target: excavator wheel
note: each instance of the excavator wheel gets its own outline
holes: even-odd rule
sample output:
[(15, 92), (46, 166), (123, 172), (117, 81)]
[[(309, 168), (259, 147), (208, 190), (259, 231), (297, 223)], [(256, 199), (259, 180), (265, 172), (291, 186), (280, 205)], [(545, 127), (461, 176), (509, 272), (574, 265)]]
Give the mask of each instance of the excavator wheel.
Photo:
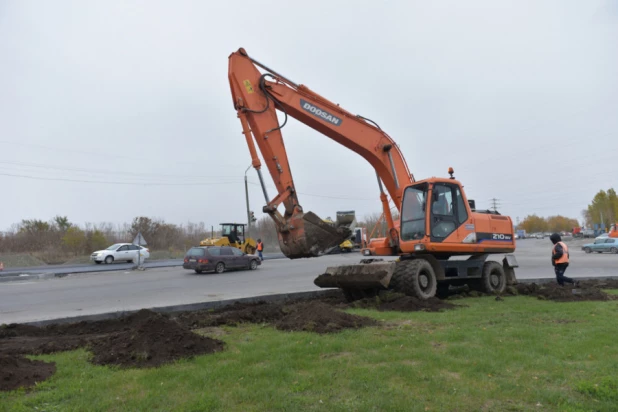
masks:
[(484, 264), (481, 280), (481, 287), (482, 291), (492, 294), (501, 294), (505, 291), (507, 284), (507, 278), (503, 267), (499, 262), (489, 261)]
[(430, 299), (436, 295), (437, 287), (437, 280), (433, 268), (429, 262), (421, 258), (419, 259), (398, 261), (391, 280), (390, 285), (395, 291), (424, 300)]

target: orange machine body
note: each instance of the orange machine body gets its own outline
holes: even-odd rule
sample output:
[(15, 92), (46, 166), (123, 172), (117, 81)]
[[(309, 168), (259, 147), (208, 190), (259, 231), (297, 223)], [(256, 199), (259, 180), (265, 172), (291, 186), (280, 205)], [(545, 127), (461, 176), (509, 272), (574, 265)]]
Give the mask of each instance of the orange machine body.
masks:
[[(298, 199), (281, 131), (285, 124), (279, 124), (276, 109), (296, 119), (365, 158), (376, 171), (384, 217), (388, 226), (388, 237), (370, 240), (366, 251), (374, 255), (395, 255), (407, 253), (428, 253), (441, 256), (511, 252), (515, 250), (512, 220), (508, 217), (493, 213), (478, 212), (471, 210), (461, 184), (453, 178), (439, 178), (416, 181), (395, 141), (375, 123), (361, 116), (351, 113), (302, 85), (298, 85), (248, 56), (242, 48), (230, 55), (228, 75), (234, 107), (240, 120), (252, 160), (253, 167), (257, 170), (267, 204), (264, 209), (275, 221), (283, 254), (291, 258), (316, 256), (329, 245), (334, 246), (342, 241), (336, 237), (344, 233), (327, 233), (329, 229), (322, 227), (314, 215), (303, 210)], [(262, 165), (256, 149), (259, 149), (277, 190), (276, 196), (269, 198), (260, 172)], [(406, 222), (406, 202), (404, 198), (408, 192), (414, 193), (416, 209), (412, 208), (415, 219)], [(418, 200), (423, 197), (436, 200), (428, 207), (422, 208), (424, 222), (420, 223)], [(399, 222), (392, 218), (390, 202), (394, 204), (400, 215)], [(328, 240), (318, 234), (332, 235), (334, 239)], [(444, 204), (440, 213), (436, 212), (440, 201)], [(281, 205), (285, 206), (283, 214), (276, 209)], [(261, 74), (256, 65), (267, 71)], [(448, 206), (448, 202), (456, 202), (455, 206)], [(413, 188), (424, 188), (422, 193)]]

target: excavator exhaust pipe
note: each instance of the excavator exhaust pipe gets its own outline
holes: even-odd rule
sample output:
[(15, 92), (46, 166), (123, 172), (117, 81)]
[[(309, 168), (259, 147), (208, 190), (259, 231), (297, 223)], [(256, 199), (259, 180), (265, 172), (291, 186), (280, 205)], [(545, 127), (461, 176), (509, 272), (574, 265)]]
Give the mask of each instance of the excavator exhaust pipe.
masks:
[(325, 222), (312, 212), (308, 212), (298, 214), (290, 219), (288, 223), (289, 230), (283, 231), (279, 229), (279, 241), (281, 250), (284, 255), (291, 259), (314, 257), (318, 256), (325, 251), (338, 245), (351, 236), (351, 231), (345, 227), (335, 227)]

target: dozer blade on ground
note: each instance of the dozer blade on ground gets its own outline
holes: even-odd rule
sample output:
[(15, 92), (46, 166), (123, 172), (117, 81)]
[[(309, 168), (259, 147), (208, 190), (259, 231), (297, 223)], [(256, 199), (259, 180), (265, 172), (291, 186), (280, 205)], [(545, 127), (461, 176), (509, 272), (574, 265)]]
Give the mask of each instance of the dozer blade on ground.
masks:
[(279, 236), (280, 247), (284, 255), (291, 259), (311, 257), (316, 257), (326, 250), (340, 244), (351, 235), (350, 229), (343, 227), (335, 228), (325, 222), (312, 212), (307, 212), (296, 216), (290, 220), (290, 225), (294, 226), (295, 230), (285, 233), (280, 233)]
[(361, 289), (387, 288), (397, 265), (395, 261), (378, 261), (376, 262), (364, 263), (353, 265), (345, 265), (330, 267), (327, 268), (325, 273), (319, 276), (314, 280), (314, 284), (319, 287), (326, 288)]

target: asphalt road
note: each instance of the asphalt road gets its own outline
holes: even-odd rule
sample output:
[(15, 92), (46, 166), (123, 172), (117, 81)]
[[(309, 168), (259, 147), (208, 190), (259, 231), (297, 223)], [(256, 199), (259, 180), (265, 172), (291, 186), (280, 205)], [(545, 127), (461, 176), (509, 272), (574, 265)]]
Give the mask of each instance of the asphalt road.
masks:
[[(144, 271), (121, 270), (112, 272), (78, 274), (58, 279), (0, 283), (0, 323), (24, 322), (136, 309), (212, 301), (282, 293), (309, 291), (318, 289), (313, 283), (314, 278), (331, 265), (357, 263), (361, 257), (357, 253), (298, 260), (278, 259), (266, 261), (257, 271), (242, 271), (217, 274), (198, 275), (178, 267), (154, 268)], [(519, 242), (516, 254), (520, 267), (515, 271), (518, 279), (551, 278), (553, 274), (550, 259), (551, 243), (547, 240), (528, 239)], [(569, 277), (595, 277), (618, 276), (618, 255), (600, 254), (586, 254), (578, 248), (576, 243), (571, 243), (571, 265), (567, 271)]]
[[(106, 272), (131, 269), (134, 265), (133, 263), (125, 263), (117, 262), (109, 265), (105, 264), (96, 264), (92, 263), (84, 264), (58, 265), (35, 266), (7, 268), (0, 272), (0, 277), (33, 274), (56, 274), (61, 275), (75, 273), (83, 273)], [(167, 259), (165, 260), (148, 260), (142, 265), (146, 268), (181, 266), (183, 261), (182, 259)], [(281, 253), (264, 254), (264, 260), (275, 259), (279, 259), (285, 256)]]

